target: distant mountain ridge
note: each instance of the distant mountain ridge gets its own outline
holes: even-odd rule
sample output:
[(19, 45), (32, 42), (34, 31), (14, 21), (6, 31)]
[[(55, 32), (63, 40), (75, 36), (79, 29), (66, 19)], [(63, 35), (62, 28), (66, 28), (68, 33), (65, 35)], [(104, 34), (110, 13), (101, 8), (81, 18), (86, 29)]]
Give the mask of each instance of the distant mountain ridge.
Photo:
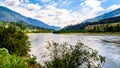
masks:
[(83, 22), (83, 23), (90, 22), (95, 22), (100, 20), (109, 18), (114, 17), (120, 16), (120, 8), (117, 9), (112, 11), (104, 14), (96, 17), (94, 18), (88, 19), (84, 21)]
[(67, 26), (61, 30), (84, 30), (85, 27), (89, 25), (101, 24), (112, 23), (120, 22), (120, 8), (115, 10), (114, 10), (110, 12), (104, 14), (96, 17), (94, 18), (89, 19), (85, 20), (82, 22), (78, 24)]
[(14, 11), (2, 6), (0, 6), (0, 21), (9, 22), (20, 22), (25, 25), (30, 26), (43, 28), (50, 29), (58, 30), (61, 28), (59, 27), (51, 26), (47, 24), (44, 23), (44, 22), (34, 19), (27, 17), (24, 16)]

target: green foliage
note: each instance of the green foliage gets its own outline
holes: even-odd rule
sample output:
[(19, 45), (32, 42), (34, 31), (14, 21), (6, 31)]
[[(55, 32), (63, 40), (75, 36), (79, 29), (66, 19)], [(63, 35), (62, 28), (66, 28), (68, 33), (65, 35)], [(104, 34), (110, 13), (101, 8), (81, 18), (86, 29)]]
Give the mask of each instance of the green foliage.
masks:
[(27, 62), (28, 60), (29, 64), (36, 64), (37, 62), (36, 61), (36, 57), (34, 55), (33, 57), (28, 59)]
[(0, 68), (27, 68), (27, 64), (26, 64), (24, 59), (21, 57), (15, 55), (11, 55), (9, 54), (7, 49), (3, 48), (1, 49), (0, 47)]
[(29, 43), (27, 34), (23, 32), (23, 30), (21, 30), (21, 28), (22, 26), (24, 30), (24, 28), (25, 27), (20, 24), (17, 25), (17, 26), (13, 23), (12, 23), (8, 25), (4, 24), (6, 25), (2, 24), (0, 27), (0, 68), (42, 68), (40, 64), (37, 64), (36, 59), (35, 57), (31, 58), (27, 55), (29, 55), (28, 52), (30, 48), (30, 43)]
[(76, 30), (64, 29), (53, 32), (54, 33), (88, 33), (86, 32), (94, 33), (98, 33), (111, 32), (120, 32), (120, 22), (116, 23), (108, 24), (104, 24), (90, 25), (85, 28), (86, 29), (80, 30)]
[(54, 33), (85, 33), (87, 31), (83, 30), (59, 30), (57, 31), (52, 32)]
[(30, 27), (26, 29), (25, 32), (30, 33), (50, 33), (54, 31), (54, 30), (47, 29), (41, 28), (32, 28)]
[(0, 68), (42, 68), (41, 65), (37, 64), (36, 60), (35, 62), (36, 58), (35, 57), (31, 58), (27, 57), (23, 57), (14, 55), (10, 55), (8, 52), (8, 50), (4, 48), (0, 48)]
[(33, 58), (29, 58), (27, 59), (28, 67), (29, 68), (42, 68), (42, 66), (36, 62), (36, 57), (34, 56), (31, 57)]
[[(95, 33), (96, 31), (97, 33), (102, 32), (102, 33), (105, 32), (120, 32), (120, 24), (118, 23), (114, 25), (110, 24), (106, 24), (98, 25), (93, 25), (93, 28), (89, 29), (84, 29), (88, 32), (94, 33), (93, 32)], [(91, 27), (92, 27), (92, 26), (91, 25)]]
[(77, 67), (84, 68), (102, 68), (103, 65), (105, 61), (105, 57), (104, 57), (100, 55), (99, 56), (97, 51), (92, 49), (87, 46), (85, 46), (80, 42), (79, 42), (75, 45), (70, 45), (66, 43), (62, 44), (59, 44), (55, 42), (51, 42), (53, 43), (47, 43), (49, 44), (48, 47), (45, 48), (49, 51), (49, 54), (43, 56), (46, 57), (50, 57), (51, 60), (45, 62), (45, 68), (79, 68)]
[(28, 36), (23, 32), (17, 29), (15, 25), (12, 24), (7, 26), (2, 25), (4, 26), (0, 26), (0, 48), (4, 48), (8, 49), (8, 50), (10, 54), (15, 54), (21, 56), (27, 55), (30, 47), (30, 44), (28, 40)]
[(19, 30), (23, 31), (21, 32), (32, 33), (50, 33), (54, 31), (53, 29), (41, 28), (42, 27), (31, 26), (33, 25), (29, 26), (31, 25), (26, 25), (21, 22), (0, 22), (0, 26), (4, 25), (2, 26), (8, 26), (12, 24)]

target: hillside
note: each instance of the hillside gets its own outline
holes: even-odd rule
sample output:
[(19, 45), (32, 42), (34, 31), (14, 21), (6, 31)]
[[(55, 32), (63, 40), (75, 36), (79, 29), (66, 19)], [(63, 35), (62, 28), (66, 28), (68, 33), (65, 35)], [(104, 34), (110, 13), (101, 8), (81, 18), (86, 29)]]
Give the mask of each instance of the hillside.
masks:
[(88, 19), (82, 22), (82, 23), (91, 22), (97, 22), (97, 21), (109, 18), (120, 16), (120, 8), (115, 10), (114, 10), (110, 12), (104, 14), (96, 17), (94, 18)]
[(59, 27), (51, 26), (47, 24), (44, 23), (44, 22), (34, 19), (27, 17), (24, 16), (14, 11), (2, 6), (0, 6), (0, 21), (9, 22), (20, 22), (26, 26), (39, 27), (41, 28), (52, 29), (56, 30), (61, 29)]
[(85, 27), (84, 31), (89, 32), (120, 32), (120, 22), (116, 22), (118, 23), (113, 23), (101, 24), (93, 25), (89, 25), (86, 27)]
[(104, 24), (115, 23), (120, 22), (120, 8), (118, 9), (117, 9), (113, 11), (106, 13), (97, 17), (90, 19), (88, 19), (86, 20), (81, 23), (74, 25), (70, 25), (65, 27), (61, 30), (59, 31), (63, 31), (68, 32), (66, 31), (71, 32), (69, 31), (75, 32), (73, 31), (78, 32), (84, 31), (84, 30), (88, 25), (90, 27), (92, 25), (97, 25)]

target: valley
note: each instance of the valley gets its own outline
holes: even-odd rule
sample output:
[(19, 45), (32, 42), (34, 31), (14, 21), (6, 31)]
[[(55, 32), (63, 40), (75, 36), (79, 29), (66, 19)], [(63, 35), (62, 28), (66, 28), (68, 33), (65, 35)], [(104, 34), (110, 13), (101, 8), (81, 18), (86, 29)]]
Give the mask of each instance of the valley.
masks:
[[(120, 8), (111, 11), (95, 17), (93, 18), (87, 19), (80, 22), (77, 21), (77, 24), (69, 25), (71, 22), (66, 19), (71, 19), (71, 17), (66, 18), (67, 13), (62, 17), (64, 18), (60, 19), (59, 18), (60, 14), (61, 16), (61, 12), (57, 12), (62, 9), (60, 9), (56, 11), (54, 7), (51, 8), (54, 9), (56, 18), (53, 18), (54, 14), (52, 16), (52, 12), (51, 11), (47, 12), (51, 14), (44, 16), (47, 17), (43, 19), (47, 20), (51, 19), (53, 23), (53, 25), (49, 25), (49, 22), (44, 22), (40, 20), (33, 18), (25, 16), (6, 7), (2, 6), (0, 6), (0, 68), (51, 68), (120, 68), (120, 17)], [(63, 26), (66, 22), (66, 21), (70, 23), (63, 28), (59, 27), (62, 22)], [(57, 23), (58, 25), (53, 26), (55, 23), (57, 19)], [(39, 11), (44, 9), (46, 8), (39, 8)], [(65, 9), (61, 11), (64, 12), (68, 12)], [(41, 15), (47, 13), (42, 11), (42, 14), (39, 15)], [(72, 13), (77, 17), (78, 16), (76, 13)], [(48, 10), (52, 7), (48, 7), (47, 5), (47, 10)], [(61, 22), (61, 19), (66, 20)], [(34, 10), (30, 9), (28, 10), (32, 11)], [(46, 16), (50, 16), (49, 18)], [(74, 23), (73, 19), (72, 22)], [(38, 6), (38, 5), (39, 4), (35, 5)], [(73, 11), (68, 11), (71, 12)]]

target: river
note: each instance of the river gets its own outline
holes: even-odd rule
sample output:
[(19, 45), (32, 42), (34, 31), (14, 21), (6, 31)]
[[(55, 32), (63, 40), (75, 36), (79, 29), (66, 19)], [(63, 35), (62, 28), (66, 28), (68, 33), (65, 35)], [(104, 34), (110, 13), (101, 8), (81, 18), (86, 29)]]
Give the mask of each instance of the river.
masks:
[(106, 57), (106, 61), (103, 67), (104, 68), (120, 68), (120, 36), (110, 35), (97, 35), (81, 34), (60, 34), (44, 33), (34, 33), (32, 34), (28, 34), (30, 43), (31, 43), (31, 50), (30, 54), (32, 54), (36, 56), (37, 58), (37, 62), (41, 64), (43, 64), (44, 58), (43, 60), (41, 56), (43, 53), (43, 51), (46, 51), (44, 49), (48, 42), (49, 41), (54, 41), (60, 43), (66, 42), (70, 44), (77, 44), (75, 43), (79, 40), (86, 45), (92, 48), (93, 49), (95, 49), (99, 51), (99, 54)]

